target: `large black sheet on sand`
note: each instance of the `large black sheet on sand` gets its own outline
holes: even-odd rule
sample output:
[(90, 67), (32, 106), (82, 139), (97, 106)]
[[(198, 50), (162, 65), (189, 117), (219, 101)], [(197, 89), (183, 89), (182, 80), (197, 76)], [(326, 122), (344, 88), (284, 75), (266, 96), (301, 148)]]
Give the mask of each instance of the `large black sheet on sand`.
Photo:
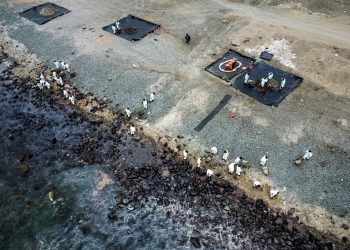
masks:
[[(121, 30), (120, 33), (116, 33), (115, 35), (116, 35), (130, 41), (136, 41), (140, 40), (148, 34), (152, 32), (160, 27), (160, 25), (152, 23), (142, 19), (129, 14), (128, 16), (124, 18), (119, 20)], [(137, 32), (130, 34), (123, 30), (129, 26), (135, 27), (137, 28)], [(111, 24), (102, 28), (104, 30), (113, 34), (112, 25), (116, 24), (114, 23)]]
[(254, 68), (250, 72), (250, 80), (257, 80), (267, 76), (270, 71), (274, 73), (273, 79), (280, 83), (282, 78), (286, 78), (286, 84), (284, 88), (280, 90), (274, 91), (258, 91), (255, 87), (251, 88), (244, 83), (245, 78), (245, 74), (242, 74), (232, 81), (232, 86), (236, 89), (245, 94), (266, 105), (273, 106), (278, 106), (287, 95), (293, 91), (296, 87), (300, 85), (303, 80), (303, 78), (274, 67), (270, 65), (263, 61), (259, 61), (254, 64)]
[[(44, 24), (48, 22), (53, 19), (70, 12), (69, 10), (55, 4), (51, 3), (48, 2), (31, 8), (20, 13), (18, 14), (21, 16), (40, 25)], [(40, 14), (40, 11), (45, 7), (50, 8), (52, 8), (56, 11), (51, 15), (47, 16), (43, 15)]]

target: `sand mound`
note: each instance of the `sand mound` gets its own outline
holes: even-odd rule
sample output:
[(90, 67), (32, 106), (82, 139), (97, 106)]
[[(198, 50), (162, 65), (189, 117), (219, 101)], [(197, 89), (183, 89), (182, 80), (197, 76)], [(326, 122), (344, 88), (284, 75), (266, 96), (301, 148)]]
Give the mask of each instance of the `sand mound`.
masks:
[(44, 16), (48, 16), (52, 15), (56, 12), (54, 8), (49, 7), (45, 7), (41, 9), (39, 13), (40, 13), (40, 15)]

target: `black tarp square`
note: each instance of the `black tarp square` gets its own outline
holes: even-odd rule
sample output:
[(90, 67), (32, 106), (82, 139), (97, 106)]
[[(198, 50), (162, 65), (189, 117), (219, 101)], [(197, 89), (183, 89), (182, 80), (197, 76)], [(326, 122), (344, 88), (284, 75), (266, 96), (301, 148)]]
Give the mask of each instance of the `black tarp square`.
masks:
[(282, 78), (286, 78), (286, 84), (283, 89), (267, 91), (260, 90), (255, 87), (250, 87), (244, 83), (245, 78), (245, 74), (242, 74), (232, 81), (232, 86), (236, 89), (245, 94), (266, 105), (273, 106), (278, 106), (287, 95), (303, 82), (303, 78), (297, 76), (282, 70), (274, 67), (263, 61), (259, 61), (254, 64), (253, 70), (249, 71), (251, 80), (259, 80), (264, 77), (266, 78), (271, 71), (274, 75), (272, 79), (276, 81), (280, 85)]
[[(119, 20), (121, 30), (120, 32), (115, 34), (116, 35), (130, 41), (136, 41), (140, 40), (148, 34), (152, 32), (160, 27), (160, 25), (152, 23), (142, 19), (129, 14), (128, 16), (124, 18)], [(102, 29), (113, 34), (112, 25), (116, 24), (114, 23), (104, 27)], [(136, 31), (132, 33), (128, 33), (127, 30), (129, 28), (136, 28)]]
[(20, 13), (19, 14), (19, 15), (32, 21), (40, 25), (44, 24), (48, 22), (53, 19), (70, 12), (69, 10), (52, 3), (48, 2), (37, 6), (35, 6), (27, 10)]
[(261, 51), (260, 58), (261, 59), (268, 60), (268, 61), (272, 60), (272, 59), (274, 55), (274, 54), (271, 53), (267, 51), (263, 51), (262, 53)]
[[(255, 62), (255, 59), (245, 56), (238, 52), (233, 50), (229, 50), (228, 52), (223, 55), (223, 56), (206, 67), (205, 70), (229, 82), (232, 78), (239, 74), (240, 74), (245, 71), (249, 68), (249, 66)], [(235, 70), (230, 72), (226, 72), (224, 71), (226, 62), (231, 59), (232, 59), (234, 58), (239, 61), (241, 65)], [(247, 68), (247, 69), (244, 69), (244, 67)]]

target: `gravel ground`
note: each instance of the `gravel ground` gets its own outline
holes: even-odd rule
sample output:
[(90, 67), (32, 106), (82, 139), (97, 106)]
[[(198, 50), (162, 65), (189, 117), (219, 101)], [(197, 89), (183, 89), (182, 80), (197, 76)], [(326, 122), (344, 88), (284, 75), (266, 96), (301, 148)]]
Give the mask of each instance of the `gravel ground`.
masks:
[[(118, 104), (121, 109), (129, 106), (132, 111), (140, 109), (142, 98), (147, 97), (151, 91), (157, 91), (156, 102), (150, 105), (147, 125), (163, 133), (174, 136), (181, 134), (185, 136), (184, 142), (191, 149), (200, 153), (214, 145), (218, 147), (221, 155), (226, 148), (230, 151), (230, 160), (240, 155), (250, 160), (253, 166), (257, 166), (262, 155), (268, 152), (270, 157), (268, 164), (271, 168), (269, 179), (274, 186), (284, 191), (285, 202), (299, 202), (319, 206), (336, 215), (349, 217), (350, 203), (350, 170), (349, 166), (350, 138), (348, 125), (341, 125), (339, 119), (350, 120), (350, 104), (348, 96), (337, 96), (307, 80), (295, 91), (287, 97), (279, 107), (274, 109), (255, 102), (235, 91), (228, 85), (203, 70), (205, 66), (212, 62), (229, 48), (229, 44), (223, 45), (227, 34), (231, 35), (250, 22), (244, 17), (238, 19), (230, 15), (225, 15), (229, 12), (209, 0), (206, 5), (198, 2), (174, 6), (150, 1), (113, 4), (108, 1), (99, 1), (98, 6), (90, 1), (54, 1), (73, 11), (40, 27), (26, 20), (21, 19), (17, 14), (21, 10), (26, 9), (31, 4), (18, 4), (7, 6), (5, 2), (0, 3), (0, 13), (2, 24), (7, 26), (10, 36), (23, 44), (46, 64), (51, 65), (54, 59), (67, 60), (77, 73), (76, 84), (84, 92), (90, 92), (99, 97), (106, 97), (113, 106)], [(115, 19), (115, 12), (120, 19), (129, 12), (162, 25), (163, 29), (137, 43), (130, 43), (102, 31), (101, 27), (110, 23)], [(233, 95), (232, 101), (198, 134), (194, 128), (217, 104), (226, 93)], [(301, 168), (296, 168), (293, 163), (294, 158), (308, 148), (312, 149), (314, 157)], [(184, 32), (189, 30), (193, 36), (193, 44), (187, 46), (181, 41)], [(237, 114), (237, 119), (227, 119), (230, 113)], [(221, 25), (230, 21), (233, 25)]]

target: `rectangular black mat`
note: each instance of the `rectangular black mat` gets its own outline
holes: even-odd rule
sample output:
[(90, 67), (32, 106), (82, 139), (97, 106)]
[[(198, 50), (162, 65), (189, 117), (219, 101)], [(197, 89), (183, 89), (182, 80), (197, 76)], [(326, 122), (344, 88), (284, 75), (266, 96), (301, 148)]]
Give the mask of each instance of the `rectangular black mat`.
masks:
[[(293, 91), (296, 87), (300, 85), (303, 80), (303, 78), (297, 76), (282, 70), (274, 67), (263, 61), (259, 61), (254, 64), (254, 68), (250, 72), (250, 80), (256, 81), (260, 82), (261, 78), (267, 78), (269, 72), (273, 72), (273, 81), (278, 84), (278, 88), (274, 90), (265, 91), (256, 87), (249, 87), (245, 82), (245, 74), (243, 74), (238, 77), (232, 82), (232, 86), (236, 89), (245, 94), (266, 105), (273, 106), (278, 106), (287, 95)], [(284, 88), (279, 89), (280, 84), (283, 78), (287, 79)]]
[(40, 25), (44, 24), (48, 22), (53, 19), (70, 12), (69, 10), (52, 3), (48, 2), (31, 8), (20, 13), (18, 14), (21, 16), (27, 19)]
[(231, 95), (226, 94), (217, 106), (202, 120), (194, 130), (198, 132), (202, 130), (207, 124), (209, 122), (221, 111), (224, 106), (226, 106), (232, 97)]
[[(123, 38), (127, 40), (132, 42), (140, 40), (148, 34), (152, 32), (153, 32), (160, 27), (160, 25), (152, 23), (142, 19), (129, 14), (128, 16), (120, 20), (119, 21), (121, 30), (119, 33), (115, 33), (115, 35)], [(103, 31), (104, 30), (113, 34), (114, 34), (111, 26), (116, 24), (114, 23), (107, 26), (103, 27)], [(129, 31), (134, 30), (134, 33)]]
[(274, 54), (271, 53), (267, 51), (263, 51), (262, 53), (261, 51), (260, 58), (261, 59), (263, 59), (268, 61), (272, 60), (272, 59), (274, 55)]
[[(223, 55), (223, 56), (206, 67), (205, 70), (229, 82), (232, 78), (238, 75), (247, 70), (248, 67), (255, 62), (255, 59), (245, 56), (238, 52), (233, 50), (229, 50), (228, 52)], [(235, 70), (229, 72), (225, 71), (225, 65), (228, 60), (232, 59), (235, 58), (239, 63)]]

